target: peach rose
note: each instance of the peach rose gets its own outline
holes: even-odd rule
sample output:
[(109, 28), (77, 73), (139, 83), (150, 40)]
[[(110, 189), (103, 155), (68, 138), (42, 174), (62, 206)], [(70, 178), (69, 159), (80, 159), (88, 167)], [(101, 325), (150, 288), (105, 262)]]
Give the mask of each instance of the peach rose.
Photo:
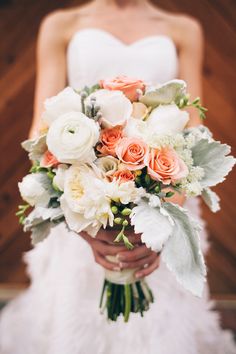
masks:
[(161, 181), (164, 184), (169, 184), (187, 176), (188, 172), (188, 168), (184, 162), (177, 154), (172, 148), (164, 147), (160, 149), (151, 149), (148, 159), (148, 172), (151, 177), (155, 180)]
[(112, 128), (103, 129), (101, 132), (100, 137), (100, 142), (102, 142), (98, 144), (97, 149), (101, 154), (101, 155), (105, 156), (107, 155), (116, 156), (116, 146), (123, 136), (123, 128), (120, 126), (116, 126)]
[(130, 78), (125, 76), (117, 76), (117, 77), (109, 79), (101, 80), (100, 82), (100, 86), (105, 89), (112, 90), (118, 90), (123, 92), (130, 101), (137, 101), (138, 99), (137, 89), (142, 90), (144, 93), (145, 86), (144, 82), (142, 80)]
[(125, 165), (127, 169), (132, 170), (142, 169), (145, 165), (145, 159), (147, 158), (148, 154), (148, 146), (141, 139), (133, 137), (126, 137), (122, 139), (121, 139), (116, 148), (116, 153), (118, 157)]
[(44, 154), (41, 161), (40, 162), (40, 166), (43, 167), (47, 168), (50, 167), (56, 167), (59, 163), (59, 162), (53, 154), (48, 150), (44, 153)]
[(133, 181), (135, 178), (134, 174), (129, 170), (127, 169), (123, 169), (125, 170), (119, 170), (115, 172), (112, 176), (112, 180), (116, 179), (120, 183), (124, 183), (129, 181)]

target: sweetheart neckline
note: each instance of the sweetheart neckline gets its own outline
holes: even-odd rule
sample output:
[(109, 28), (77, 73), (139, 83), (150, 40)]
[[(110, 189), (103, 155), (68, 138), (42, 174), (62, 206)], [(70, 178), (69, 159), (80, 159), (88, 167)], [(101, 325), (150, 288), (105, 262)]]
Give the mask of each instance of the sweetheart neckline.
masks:
[(176, 50), (178, 50), (174, 41), (170, 36), (162, 34), (152, 35), (140, 38), (130, 43), (126, 43), (119, 38), (115, 35), (114, 35), (110, 32), (100, 28), (90, 27), (86, 27), (88, 28), (81, 29), (76, 31), (71, 37), (68, 43), (68, 47), (72, 44), (77, 36), (84, 32), (100, 32), (100, 33), (109, 37), (117, 42), (127, 48), (131, 48), (134, 47), (139, 44), (153, 39), (159, 39), (163, 38), (167, 40), (172, 43)]

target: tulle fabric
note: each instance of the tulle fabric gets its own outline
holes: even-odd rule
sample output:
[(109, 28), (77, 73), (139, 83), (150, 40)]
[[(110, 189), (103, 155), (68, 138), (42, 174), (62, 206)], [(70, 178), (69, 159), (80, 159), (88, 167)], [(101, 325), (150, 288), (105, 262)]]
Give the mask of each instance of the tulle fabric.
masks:
[[(3, 309), (0, 321), (0, 354), (129, 354), (134, 352), (140, 354), (232, 354), (236, 352), (232, 336), (229, 332), (220, 330), (218, 314), (212, 310), (214, 303), (208, 300), (208, 290), (206, 286), (203, 299), (196, 298), (179, 286), (164, 264), (147, 279), (154, 293), (155, 302), (143, 318), (136, 314), (132, 314), (129, 323), (124, 324), (121, 317), (117, 323), (107, 322), (105, 315), (100, 314), (98, 307), (103, 278), (103, 269), (94, 262), (91, 250), (87, 243), (77, 235), (68, 231), (63, 223), (51, 231), (51, 236), (25, 255), (29, 274), (32, 280), (31, 286)], [(188, 207), (196, 218), (202, 222), (199, 218), (199, 208), (197, 199), (188, 201)], [(207, 249), (206, 234), (204, 228), (201, 234), (202, 248)]]

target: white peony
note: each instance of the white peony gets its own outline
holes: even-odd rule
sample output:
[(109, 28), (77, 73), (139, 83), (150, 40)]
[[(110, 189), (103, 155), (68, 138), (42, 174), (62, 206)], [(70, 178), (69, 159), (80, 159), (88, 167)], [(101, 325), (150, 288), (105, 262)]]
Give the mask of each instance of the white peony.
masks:
[(183, 131), (184, 128), (189, 120), (189, 115), (186, 111), (182, 111), (174, 104), (169, 105), (162, 105), (154, 109), (149, 116), (147, 120), (147, 125), (150, 133), (158, 134), (162, 135), (175, 134)]
[(97, 142), (99, 138), (99, 125), (80, 112), (70, 112), (60, 117), (52, 123), (49, 129), (47, 136), (47, 143), (49, 151), (56, 157), (59, 162), (66, 163), (75, 163), (79, 161), (86, 162), (92, 162), (95, 158), (95, 154), (93, 148)]
[(93, 169), (84, 164), (79, 165), (73, 165), (65, 172), (64, 193), (61, 198), (61, 207), (65, 215), (65, 218), (71, 230), (78, 232), (85, 230), (89, 232), (91, 236), (95, 236), (101, 226), (106, 227), (108, 223), (112, 226), (114, 217), (111, 211), (110, 200), (106, 193), (106, 185), (105, 181), (98, 179)]
[(134, 181), (125, 182), (120, 184), (116, 181), (114, 181), (110, 183), (107, 183), (107, 195), (108, 195), (110, 199), (115, 201), (120, 202), (123, 204), (127, 204), (131, 202), (136, 203), (138, 203), (141, 198), (146, 194), (145, 190), (142, 188), (137, 188), (135, 185)]
[(18, 185), (21, 196), (26, 202), (32, 206), (46, 206), (50, 200), (50, 196), (47, 190), (46, 190), (41, 182), (41, 174), (30, 174), (25, 176), (22, 180), (22, 182), (19, 182)]
[(47, 99), (46, 100), (44, 104), (45, 110), (42, 116), (42, 118), (49, 126), (56, 119), (60, 116), (64, 114), (72, 111), (81, 112), (81, 99), (80, 95), (75, 92), (71, 87), (67, 87), (57, 95)]
[(85, 100), (87, 104), (92, 96), (96, 98), (96, 104), (100, 107), (100, 111), (102, 114), (102, 122), (104, 127), (110, 127), (118, 125), (124, 125), (131, 115), (133, 109), (132, 104), (126, 96), (120, 91), (113, 91), (102, 89), (93, 93)]

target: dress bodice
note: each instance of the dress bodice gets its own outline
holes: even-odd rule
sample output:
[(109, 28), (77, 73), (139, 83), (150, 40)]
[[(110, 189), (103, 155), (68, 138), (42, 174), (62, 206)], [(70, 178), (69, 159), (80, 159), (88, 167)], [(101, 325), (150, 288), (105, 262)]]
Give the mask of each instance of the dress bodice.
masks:
[(73, 36), (68, 46), (67, 55), (68, 84), (74, 88), (78, 89), (84, 87), (85, 85), (90, 86), (96, 83), (101, 79), (121, 75), (125, 75), (142, 79), (148, 83), (161, 83), (176, 78), (178, 74), (178, 58), (175, 44), (170, 37), (163, 35), (159, 35), (149, 36), (136, 41), (129, 45), (126, 44), (108, 32), (100, 29), (88, 28), (76, 32)]

